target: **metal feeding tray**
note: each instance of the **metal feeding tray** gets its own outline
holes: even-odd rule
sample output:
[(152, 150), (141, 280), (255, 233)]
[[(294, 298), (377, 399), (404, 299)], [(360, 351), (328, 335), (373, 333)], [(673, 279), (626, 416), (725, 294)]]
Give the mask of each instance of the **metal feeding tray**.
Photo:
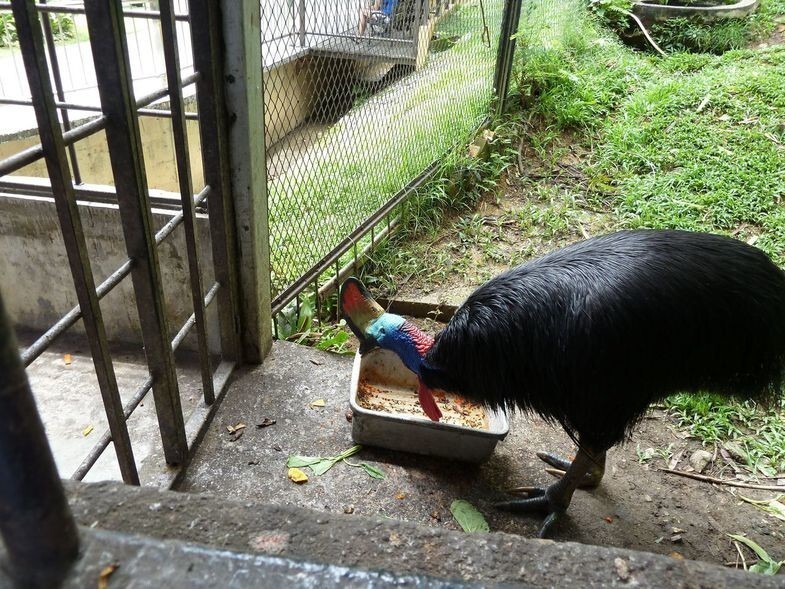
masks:
[[(356, 443), (421, 454), (479, 463), (491, 455), (498, 441), (505, 438), (509, 429), (508, 420), (503, 413), (479, 407), (484, 416), (482, 427), (471, 427), (450, 423), (432, 421), (423, 413), (411, 414), (395, 412), (391, 409), (379, 410), (365, 408), (359, 404), (358, 394), (362, 388), (369, 385), (389, 398), (400, 399), (403, 404), (413, 405), (417, 403), (417, 378), (394, 353), (383, 349), (376, 349), (362, 356), (357, 354), (354, 361), (350, 394), (350, 405), (353, 413), (352, 426), (352, 437)], [(444, 404), (439, 404), (444, 411)]]

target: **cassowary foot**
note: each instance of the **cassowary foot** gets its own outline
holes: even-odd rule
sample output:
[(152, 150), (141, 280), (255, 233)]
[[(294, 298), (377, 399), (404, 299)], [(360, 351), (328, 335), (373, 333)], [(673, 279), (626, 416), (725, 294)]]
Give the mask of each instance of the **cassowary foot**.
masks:
[(575, 460), (570, 462), (550, 454), (538, 453), (540, 458), (553, 466), (564, 467), (563, 475), (558, 481), (546, 488), (532, 487), (519, 487), (511, 491), (515, 494), (521, 495), (525, 498), (498, 503), (495, 507), (514, 512), (546, 512), (547, 516), (539, 531), (538, 536), (543, 539), (569, 506), (574, 492), (577, 488), (586, 484), (587, 479), (596, 485), (601, 479), (604, 472), (605, 452), (595, 452), (583, 445), (578, 451)]
[[(594, 462), (587, 473), (582, 477), (578, 483), (577, 488), (594, 488), (598, 486), (602, 479), (605, 471), (605, 454), (604, 452), (594, 458)], [(562, 478), (572, 465), (572, 461), (563, 458), (551, 453), (541, 452), (536, 452), (539, 459), (555, 468), (545, 468), (546, 472), (558, 478)]]
[(512, 512), (520, 513), (543, 512), (547, 515), (538, 533), (538, 538), (545, 538), (550, 530), (566, 510), (570, 500), (569, 496), (565, 498), (564, 489), (557, 484), (547, 488), (531, 487), (520, 487), (515, 490), (517, 494), (526, 494), (527, 498), (513, 500), (494, 504), (497, 508)]

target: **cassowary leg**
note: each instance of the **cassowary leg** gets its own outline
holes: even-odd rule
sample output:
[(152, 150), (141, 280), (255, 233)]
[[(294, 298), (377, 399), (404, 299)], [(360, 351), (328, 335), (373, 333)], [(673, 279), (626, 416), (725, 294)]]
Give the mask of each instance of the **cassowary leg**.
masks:
[[(525, 492), (528, 498), (497, 503), (496, 507), (514, 512), (546, 512), (547, 516), (538, 534), (539, 538), (544, 538), (550, 529), (563, 513), (567, 510), (575, 490), (584, 482), (586, 476), (597, 462), (594, 454), (583, 446), (578, 452), (575, 459), (569, 464), (562, 478), (545, 489), (536, 487), (524, 488), (519, 488), (517, 492)], [(604, 452), (599, 454), (604, 458)]]
[[(606, 453), (604, 452), (592, 454), (593, 462), (589, 470), (579, 484), (579, 488), (594, 488), (598, 486), (603, 477), (605, 470)], [(560, 457), (550, 453), (542, 452), (538, 452), (537, 455), (540, 459), (555, 468), (546, 468), (546, 472), (558, 477), (562, 477), (569, 469), (571, 465), (571, 461)]]

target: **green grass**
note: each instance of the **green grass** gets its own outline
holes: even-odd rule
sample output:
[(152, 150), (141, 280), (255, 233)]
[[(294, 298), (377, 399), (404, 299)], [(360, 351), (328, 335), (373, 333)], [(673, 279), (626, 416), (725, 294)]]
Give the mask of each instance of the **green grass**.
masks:
[(684, 18), (677, 18), (653, 25), (650, 32), (661, 48), (667, 51), (692, 51), (718, 54), (731, 50), (744, 48), (770, 34), (777, 24), (777, 17), (785, 12), (785, 0), (763, 0), (755, 13), (743, 19), (725, 19), (709, 24), (697, 22)]
[(772, 476), (785, 471), (785, 426), (782, 421), (785, 414), (785, 400), (781, 400), (779, 404), (766, 408), (762, 408), (751, 402), (739, 402), (729, 403), (724, 399), (706, 394), (704, 395), (677, 395), (669, 399), (667, 404), (681, 426), (688, 430), (690, 434), (705, 444), (721, 444), (727, 441), (734, 441), (741, 449), (745, 456), (737, 459), (754, 473), (759, 473), (765, 476)]

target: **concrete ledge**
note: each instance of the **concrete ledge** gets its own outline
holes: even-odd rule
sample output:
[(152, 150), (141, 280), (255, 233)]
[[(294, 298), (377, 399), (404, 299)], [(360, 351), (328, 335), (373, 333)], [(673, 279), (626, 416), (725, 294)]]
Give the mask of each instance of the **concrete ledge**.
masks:
[[(537, 587), (610, 587), (614, 586), (707, 588), (720, 589), (785, 587), (785, 576), (768, 577), (736, 571), (694, 561), (678, 560), (654, 554), (564, 542), (532, 540), (501, 533), (470, 535), (398, 521), (333, 515), (305, 509), (228, 501), (222, 498), (124, 486), (117, 483), (84, 484), (67, 482), (67, 491), (75, 515), (80, 525), (210, 546), (217, 548), (344, 567), (386, 571), (398, 576), (419, 576), (481, 584), (486, 587), (499, 585)], [(176, 562), (182, 553), (166, 547), (156, 548), (169, 550), (167, 558)], [(222, 570), (231, 570), (230, 564), (225, 563)], [(229, 560), (241, 557), (225, 554)]]
[[(295, 588), (342, 588), (351, 589), (411, 586), (423, 589), (466, 588), (476, 586), (462, 583), (449, 582), (413, 575), (401, 577), (384, 572), (307, 562), (285, 558), (223, 550), (174, 540), (159, 540), (147, 537), (116, 532), (81, 528), (80, 532), (81, 546), (80, 557), (59, 589), (94, 587), (106, 567), (117, 566), (106, 578), (110, 587), (158, 588), (167, 587), (187, 587), (192, 589), (253, 587), (266, 589)], [(0, 567), (0, 586), (12, 583)]]

